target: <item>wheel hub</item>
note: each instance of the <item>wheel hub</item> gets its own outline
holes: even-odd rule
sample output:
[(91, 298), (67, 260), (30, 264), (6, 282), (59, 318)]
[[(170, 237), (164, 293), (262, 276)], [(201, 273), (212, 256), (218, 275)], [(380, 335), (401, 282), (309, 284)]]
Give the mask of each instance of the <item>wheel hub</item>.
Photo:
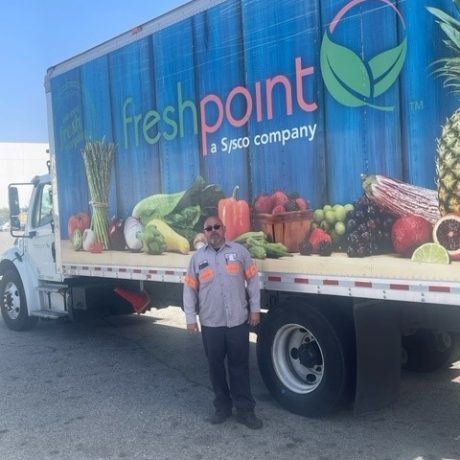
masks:
[(450, 334), (446, 332), (440, 331), (435, 334), (435, 342), (434, 340), (436, 352), (437, 351), (442, 352), (444, 352), (448, 350), (452, 347), (452, 338)]
[(298, 359), (302, 365), (308, 368), (312, 368), (315, 366), (322, 365), (322, 359), (320, 350), (318, 345), (316, 341), (314, 342), (304, 343), (299, 347), (298, 352)]
[(323, 377), (324, 371), (322, 350), (315, 336), (307, 329), (304, 326), (296, 324), (286, 324), (278, 330), (273, 341), (272, 354), (272, 358), (275, 371), (279, 379), (287, 388), (296, 393), (303, 394), (314, 391), (320, 383)]
[(17, 286), (13, 283), (9, 282), (6, 286), (4, 291), (3, 302), (5, 310), (9, 317), (13, 320), (17, 319), (19, 315), (20, 311), (20, 297), (19, 292)]

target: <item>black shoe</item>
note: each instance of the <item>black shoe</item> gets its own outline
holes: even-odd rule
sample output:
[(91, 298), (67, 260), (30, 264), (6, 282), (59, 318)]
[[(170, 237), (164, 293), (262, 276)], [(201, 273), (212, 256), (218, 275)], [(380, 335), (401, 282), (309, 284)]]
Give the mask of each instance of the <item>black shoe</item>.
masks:
[(224, 422), (232, 415), (231, 412), (223, 411), (217, 411), (207, 420), (212, 424), (220, 424)]
[(242, 424), (249, 428), (250, 429), (261, 429), (263, 426), (263, 421), (256, 417), (256, 415), (252, 412), (244, 412), (242, 413), (238, 413), (236, 417), (237, 422)]

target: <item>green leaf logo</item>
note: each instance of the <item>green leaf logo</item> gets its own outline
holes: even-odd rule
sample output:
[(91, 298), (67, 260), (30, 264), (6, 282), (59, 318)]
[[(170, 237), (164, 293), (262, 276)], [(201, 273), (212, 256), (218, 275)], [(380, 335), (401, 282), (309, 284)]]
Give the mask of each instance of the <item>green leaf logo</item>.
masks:
[[(353, 51), (332, 41), (330, 34), (331, 30), (327, 30), (324, 35), (320, 53), (320, 63), (323, 79), (330, 94), (341, 104), (350, 107), (368, 106), (378, 110), (389, 111), (394, 110), (394, 106), (384, 106), (374, 103), (374, 99), (386, 92), (396, 81), (403, 67), (407, 51), (407, 41), (406, 37), (396, 48), (385, 51), (371, 59), (367, 64)], [(347, 9), (351, 8), (347, 5), (340, 14), (340, 18)], [(348, 5), (355, 4), (360, 0), (355, 0)], [(334, 23), (333, 28), (337, 25), (338, 20)]]
[(388, 90), (397, 79), (402, 69), (405, 59), (407, 51), (407, 40), (406, 37), (401, 44), (394, 48), (381, 53), (369, 61), (369, 65), (372, 74), (374, 86), (374, 91), (373, 96), (376, 97)]

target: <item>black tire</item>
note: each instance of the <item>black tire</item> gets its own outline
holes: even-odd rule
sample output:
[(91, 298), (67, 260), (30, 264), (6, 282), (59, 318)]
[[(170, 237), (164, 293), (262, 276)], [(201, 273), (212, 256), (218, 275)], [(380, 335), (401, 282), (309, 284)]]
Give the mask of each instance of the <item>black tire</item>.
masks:
[(458, 345), (459, 335), (443, 331), (436, 331), (428, 329), (419, 329), (413, 334), (402, 337), (403, 359), (402, 367), (410, 371), (419, 372), (432, 372), (446, 367), (458, 358)]
[(294, 307), (292, 305), (269, 314), (261, 325), (257, 342), (257, 353), (259, 368), (263, 379), (268, 389), (281, 406), (294, 413), (305, 416), (316, 417), (326, 415), (336, 410), (349, 394), (349, 376), (351, 369), (346, 357), (347, 353), (333, 325), (315, 308), (308, 306)]
[(460, 333), (451, 333), (455, 342), (453, 351), (450, 358), (450, 363), (448, 364), (452, 364), (460, 360)]
[(17, 272), (13, 269), (8, 269), (3, 275), (0, 285), (0, 305), (1, 313), (6, 325), (11, 329), (17, 331), (22, 331), (32, 329), (37, 323), (39, 318), (29, 316), (28, 313), (26, 298), (22, 282)]

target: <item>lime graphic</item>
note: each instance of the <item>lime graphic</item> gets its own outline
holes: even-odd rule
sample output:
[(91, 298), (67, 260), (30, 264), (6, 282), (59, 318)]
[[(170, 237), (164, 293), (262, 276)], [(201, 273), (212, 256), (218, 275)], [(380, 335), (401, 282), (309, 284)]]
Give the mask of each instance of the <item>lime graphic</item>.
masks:
[(425, 243), (416, 249), (413, 254), (411, 260), (417, 262), (431, 263), (446, 264), (450, 264), (450, 259), (449, 255), (447, 251), (444, 247), (439, 244), (435, 243)]
[[(333, 41), (332, 36), (335, 29), (344, 15), (354, 7), (369, 0), (352, 0), (340, 10), (323, 36), (320, 54), (320, 63), (323, 79), (330, 94), (341, 104), (350, 107), (368, 106), (379, 110), (388, 111), (394, 110), (394, 106), (381, 106), (374, 102), (376, 98), (387, 91), (396, 81), (404, 64), (407, 51), (407, 41), (406, 37), (397, 47), (385, 51), (374, 57), (366, 64), (360, 56), (352, 50)], [(395, 11), (404, 26), (404, 21), (400, 13), (389, 0), (379, 0)]]

